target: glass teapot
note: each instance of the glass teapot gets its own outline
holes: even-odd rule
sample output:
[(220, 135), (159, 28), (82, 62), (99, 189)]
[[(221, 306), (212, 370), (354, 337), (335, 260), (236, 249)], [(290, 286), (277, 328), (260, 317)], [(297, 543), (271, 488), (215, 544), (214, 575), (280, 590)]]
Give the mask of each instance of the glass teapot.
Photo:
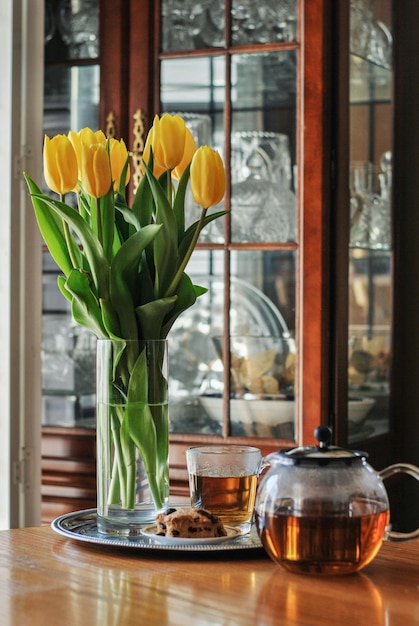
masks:
[(299, 573), (334, 574), (347, 574), (359, 571), (374, 559), (384, 539), (399, 541), (419, 537), (419, 529), (410, 533), (400, 533), (389, 530), (390, 513), (387, 493), (382, 480), (397, 473), (404, 472), (419, 480), (419, 468), (413, 465), (401, 463), (392, 465), (378, 473), (366, 462), (366, 452), (350, 450), (330, 445), (332, 433), (328, 427), (319, 426), (314, 433), (320, 445), (284, 450), (269, 455), (266, 459), (270, 467), (260, 483), (255, 505), (255, 521), (257, 530), (264, 547), (270, 557), (288, 570)]

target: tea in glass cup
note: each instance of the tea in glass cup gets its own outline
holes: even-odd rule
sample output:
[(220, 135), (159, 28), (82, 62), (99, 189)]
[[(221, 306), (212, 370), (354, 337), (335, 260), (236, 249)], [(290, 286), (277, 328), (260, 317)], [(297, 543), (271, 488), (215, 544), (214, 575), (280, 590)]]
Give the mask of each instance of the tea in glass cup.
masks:
[(243, 534), (250, 531), (253, 520), (254, 508), (258, 478), (260, 473), (264, 466), (261, 451), (256, 447), (237, 445), (210, 445), (193, 447), (186, 449), (186, 456), (189, 479), (191, 506), (198, 508), (203, 508), (220, 517), (224, 525), (238, 527)]

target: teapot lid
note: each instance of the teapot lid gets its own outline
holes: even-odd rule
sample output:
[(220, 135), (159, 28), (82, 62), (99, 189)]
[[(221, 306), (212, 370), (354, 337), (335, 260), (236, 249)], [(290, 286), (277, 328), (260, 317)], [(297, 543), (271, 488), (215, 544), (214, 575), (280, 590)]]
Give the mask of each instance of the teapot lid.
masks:
[(368, 457), (367, 453), (362, 451), (346, 449), (341, 447), (330, 445), (332, 437), (332, 430), (327, 426), (320, 426), (315, 429), (314, 434), (319, 443), (319, 446), (303, 446), (291, 449), (283, 450), (279, 453), (282, 459), (285, 457), (296, 463), (307, 461), (312, 461), (317, 462), (322, 465), (332, 461), (342, 461), (348, 463), (359, 461)]

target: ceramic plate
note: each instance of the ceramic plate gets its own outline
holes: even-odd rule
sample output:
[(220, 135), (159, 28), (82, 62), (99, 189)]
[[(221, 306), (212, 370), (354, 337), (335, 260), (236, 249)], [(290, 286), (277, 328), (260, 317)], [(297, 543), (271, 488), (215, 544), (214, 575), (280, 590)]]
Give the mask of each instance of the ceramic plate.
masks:
[(156, 534), (157, 528), (155, 525), (145, 527), (141, 530), (141, 534), (153, 540), (153, 541), (163, 545), (169, 545), (173, 546), (180, 545), (210, 545), (223, 543), (239, 536), (240, 534), (240, 530), (233, 527), (226, 526), (227, 536), (204, 538), (193, 538), (171, 537)]
[[(249, 534), (235, 536), (234, 540), (226, 540), (221, 543), (197, 543), (187, 544), (183, 543), (169, 544), (159, 543), (153, 538), (143, 535), (138, 535), (130, 537), (114, 537), (101, 534), (98, 530), (96, 509), (87, 509), (66, 514), (56, 518), (51, 524), (51, 528), (59, 534), (69, 539), (87, 543), (113, 547), (146, 550), (191, 551), (201, 552), (226, 551), (263, 550), (260, 540), (254, 527)], [(233, 539), (227, 536), (221, 539)]]

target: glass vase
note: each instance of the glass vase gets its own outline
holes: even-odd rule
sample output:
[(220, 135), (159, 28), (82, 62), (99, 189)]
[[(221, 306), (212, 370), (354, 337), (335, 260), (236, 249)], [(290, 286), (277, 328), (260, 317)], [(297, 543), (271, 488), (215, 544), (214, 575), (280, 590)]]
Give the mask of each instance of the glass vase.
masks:
[(167, 340), (134, 341), (108, 340), (98, 340), (97, 345), (97, 507), (98, 529), (101, 533), (125, 536), (138, 534), (142, 526), (153, 522), (158, 512), (167, 508), (169, 488), (168, 445), (169, 436)]

